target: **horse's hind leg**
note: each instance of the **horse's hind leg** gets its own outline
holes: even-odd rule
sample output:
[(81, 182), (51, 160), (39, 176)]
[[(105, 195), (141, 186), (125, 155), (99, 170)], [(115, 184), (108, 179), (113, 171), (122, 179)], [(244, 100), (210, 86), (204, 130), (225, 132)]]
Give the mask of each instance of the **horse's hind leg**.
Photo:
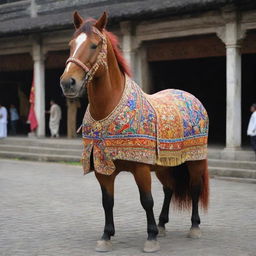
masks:
[(102, 202), (105, 213), (105, 225), (103, 234), (101, 238), (97, 243), (95, 250), (100, 252), (104, 252), (111, 251), (112, 249), (111, 236), (114, 236), (115, 232), (114, 222), (113, 217), (114, 195), (114, 183), (117, 172), (115, 172), (111, 175), (109, 176), (100, 174), (96, 172), (95, 171), (95, 175), (99, 182), (101, 187), (102, 193)]
[(198, 161), (193, 161), (187, 162), (188, 169), (190, 178), (190, 190), (192, 201), (192, 212), (191, 223), (192, 223), (190, 231), (188, 235), (188, 237), (193, 238), (200, 238), (201, 236), (201, 231), (199, 227), (200, 223), (200, 218), (198, 209), (199, 199), (203, 189), (203, 176), (206, 169), (205, 170), (207, 164), (206, 160), (202, 160)]
[(146, 212), (147, 220), (147, 229), (148, 237), (146, 242), (145, 243), (144, 248), (144, 252), (155, 252), (159, 250), (160, 248), (157, 239), (158, 230), (156, 224), (153, 211), (153, 206), (154, 204), (151, 192), (151, 179), (150, 168), (148, 165), (140, 164), (136, 164), (133, 172), (132, 172), (135, 178), (135, 180), (138, 186), (140, 195), (140, 200), (143, 207)]
[(164, 201), (162, 207), (161, 214), (160, 212), (158, 227), (160, 237), (161, 236), (165, 236), (166, 234), (165, 228), (165, 224), (169, 222), (169, 212), (170, 204), (173, 192), (173, 186), (171, 177), (170, 168), (165, 168), (163, 169), (157, 170), (156, 173), (157, 178), (159, 179), (163, 186), (164, 196)]

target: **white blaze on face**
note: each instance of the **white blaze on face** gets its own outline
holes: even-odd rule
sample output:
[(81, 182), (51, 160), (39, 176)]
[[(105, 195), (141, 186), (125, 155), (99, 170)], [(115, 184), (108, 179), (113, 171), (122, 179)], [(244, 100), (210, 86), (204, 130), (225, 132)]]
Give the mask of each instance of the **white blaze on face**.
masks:
[(82, 44), (83, 43), (86, 41), (87, 37), (88, 36), (84, 33), (81, 33), (75, 40), (75, 49), (72, 57), (74, 57), (76, 53)]
[[(88, 36), (84, 33), (81, 33), (75, 40), (75, 47), (74, 47), (75, 49), (73, 53), (72, 57), (74, 57), (76, 53), (82, 44), (86, 41), (87, 37)], [(69, 62), (66, 68), (66, 71), (68, 71), (72, 62)]]

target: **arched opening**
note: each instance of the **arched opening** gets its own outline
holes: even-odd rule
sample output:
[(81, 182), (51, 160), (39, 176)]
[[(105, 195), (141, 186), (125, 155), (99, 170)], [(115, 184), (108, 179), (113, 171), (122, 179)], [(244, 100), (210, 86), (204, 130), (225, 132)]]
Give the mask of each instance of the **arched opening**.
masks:
[[(27, 135), (29, 131), (29, 126), (27, 120), (29, 109), (29, 98), (32, 81), (33, 68), (33, 64), (32, 57), (28, 54), (18, 54), (14, 55), (5, 55), (1, 56), (0, 69), (0, 100), (7, 109), (9, 113), (10, 104), (14, 104), (18, 111), (20, 118), (17, 125), (17, 135)], [(8, 133), (10, 136), (10, 127), (9, 122), (8, 127)], [(9, 116), (9, 120), (10, 122), (10, 114)]]
[(226, 71), (225, 48), (223, 43), (214, 35), (190, 37), (161, 41), (151, 42), (148, 46), (148, 58), (152, 80), (151, 93), (168, 88), (180, 89), (191, 93), (197, 97), (204, 105), (208, 113), (210, 121), (209, 140), (209, 144), (218, 144), (225, 145), (226, 131)]
[(256, 37), (256, 31), (252, 30), (247, 32), (247, 36), (242, 43), (242, 50), (241, 48), (242, 54), (242, 144), (247, 147), (250, 143), (250, 139), (247, 135), (247, 129), (250, 116), (251, 115), (250, 110), (250, 106), (254, 103), (256, 103), (256, 74), (255, 70), (256, 64), (256, 43), (255, 45)]

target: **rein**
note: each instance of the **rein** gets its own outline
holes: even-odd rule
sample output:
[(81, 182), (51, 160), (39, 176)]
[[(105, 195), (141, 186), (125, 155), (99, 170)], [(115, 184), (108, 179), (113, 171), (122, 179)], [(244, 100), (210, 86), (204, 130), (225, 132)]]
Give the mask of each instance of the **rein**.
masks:
[(97, 59), (96, 61), (91, 68), (88, 68), (86, 64), (85, 64), (77, 58), (73, 57), (69, 57), (66, 62), (66, 65), (71, 62), (75, 64), (81, 68), (86, 74), (85, 76), (83, 85), (90, 82), (93, 78), (96, 72), (100, 66), (101, 65), (105, 66), (105, 68), (108, 68), (106, 59), (107, 55), (107, 41), (105, 35), (98, 30), (97, 28), (93, 27), (92, 26), (92, 31), (98, 35), (102, 40), (102, 46), (100, 51), (97, 57)]

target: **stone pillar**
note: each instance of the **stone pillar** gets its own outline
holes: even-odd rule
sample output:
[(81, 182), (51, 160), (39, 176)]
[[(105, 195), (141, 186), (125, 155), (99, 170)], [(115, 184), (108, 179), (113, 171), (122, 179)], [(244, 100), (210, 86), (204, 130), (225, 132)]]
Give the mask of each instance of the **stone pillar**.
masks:
[(38, 127), (36, 131), (37, 138), (38, 137), (44, 137), (45, 135), (45, 74), (44, 59), (44, 55), (42, 50), (42, 46), (39, 40), (35, 40), (33, 44), (33, 48), (34, 74), (35, 96), (35, 112), (37, 119), (38, 123)]
[(132, 74), (133, 74), (133, 78), (144, 91), (147, 92), (149, 91), (149, 84), (150, 78), (149, 80), (148, 64), (146, 56), (146, 51), (145, 47), (140, 43), (142, 42), (138, 42), (136, 37), (133, 32), (134, 28), (132, 26), (131, 22), (127, 21), (123, 22), (122, 21), (120, 25), (121, 27), (121, 31), (123, 35), (122, 42), (122, 48), (124, 56), (131, 68)]
[(77, 132), (76, 134), (77, 128), (76, 124), (77, 122), (77, 109), (81, 107), (79, 99), (67, 99), (67, 137), (69, 138), (73, 138), (77, 137)]
[(225, 44), (226, 48), (226, 109), (226, 150), (233, 151), (241, 147), (241, 84), (241, 54), (240, 50), (241, 46), (241, 42), (245, 35), (245, 32), (241, 30), (239, 21), (237, 13), (234, 9), (223, 9), (223, 17), (226, 22), (225, 27), (219, 30), (218, 35), (222, 40)]
[(125, 58), (128, 64), (131, 68), (133, 75), (134, 76), (136, 71), (135, 64), (135, 54), (134, 41), (134, 37), (132, 34), (132, 27), (131, 22), (127, 21), (120, 23), (121, 30), (122, 36), (123, 34), (122, 43), (122, 50)]
[(149, 64), (147, 60), (146, 47), (142, 44), (141, 44), (137, 51), (136, 58), (136, 66), (135, 64), (136, 69), (135, 76), (135, 80), (140, 86), (144, 92), (149, 93), (151, 88), (150, 81)]
[(227, 92), (226, 101), (227, 106), (226, 107), (226, 148), (231, 148), (233, 149), (241, 147), (241, 61), (240, 44), (226, 44), (226, 83), (227, 89), (226, 87)]

